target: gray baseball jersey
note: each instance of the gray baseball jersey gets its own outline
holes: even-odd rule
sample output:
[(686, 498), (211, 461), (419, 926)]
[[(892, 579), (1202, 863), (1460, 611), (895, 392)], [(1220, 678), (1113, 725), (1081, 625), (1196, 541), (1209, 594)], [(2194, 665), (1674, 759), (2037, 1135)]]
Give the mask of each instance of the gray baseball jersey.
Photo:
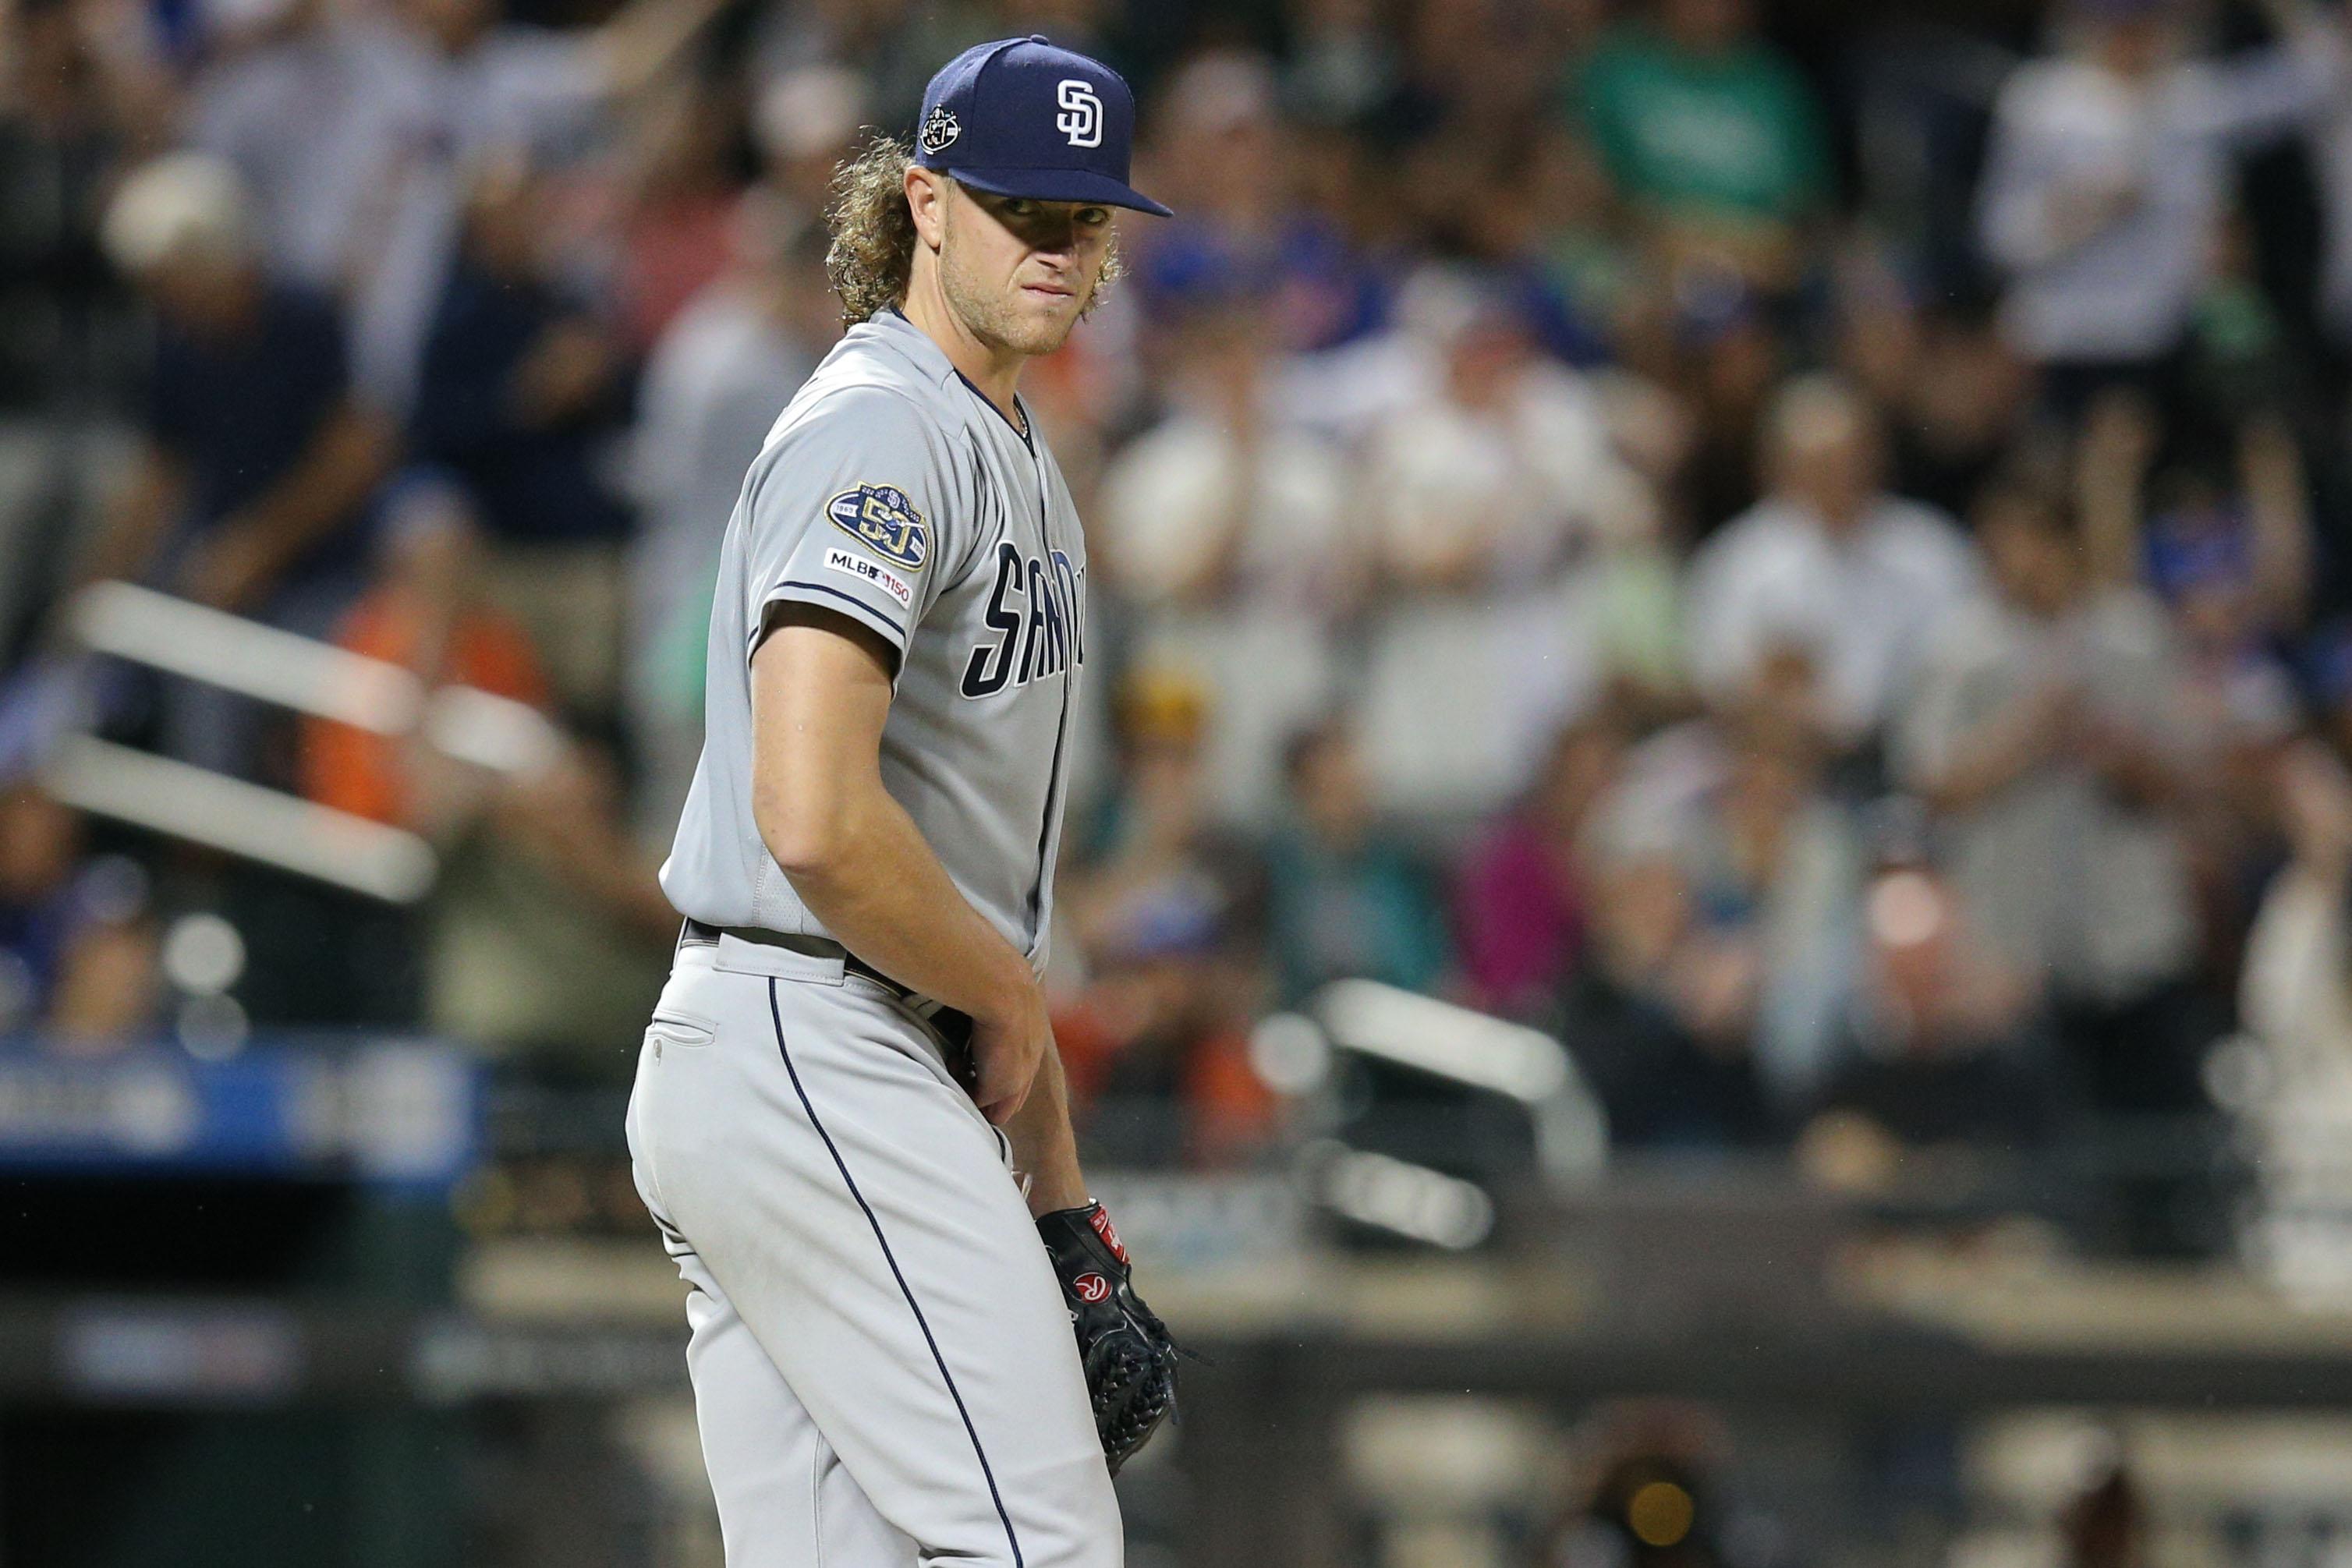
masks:
[(704, 748), (660, 883), (680, 913), (709, 924), (828, 936), (767, 851), (753, 816), (750, 661), (771, 606), (785, 600), (839, 612), (879, 633), (898, 653), (892, 706), (881, 740), (880, 774), (965, 896), (1015, 946), (1044, 965), (1076, 685), (1086, 651), (1084, 538), (1067, 486), (1032, 421), (1026, 437), (957, 371), (941, 349), (900, 314), (888, 310), (849, 330), (784, 410), (750, 468), (725, 536), (709, 643)]

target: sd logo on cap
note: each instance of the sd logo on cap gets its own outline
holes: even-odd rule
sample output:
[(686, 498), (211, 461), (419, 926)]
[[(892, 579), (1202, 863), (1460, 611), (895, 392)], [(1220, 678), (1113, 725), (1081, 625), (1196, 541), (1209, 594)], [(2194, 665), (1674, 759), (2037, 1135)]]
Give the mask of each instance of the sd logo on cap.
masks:
[(930, 80), (918, 121), (915, 162), (942, 172), (971, 188), (1001, 196), (1119, 206), (1166, 216), (1171, 210), (1138, 192), (1129, 183), (1135, 114), (1133, 96), (1122, 77), (1099, 62), (1033, 36), (976, 46), (950, 62)]

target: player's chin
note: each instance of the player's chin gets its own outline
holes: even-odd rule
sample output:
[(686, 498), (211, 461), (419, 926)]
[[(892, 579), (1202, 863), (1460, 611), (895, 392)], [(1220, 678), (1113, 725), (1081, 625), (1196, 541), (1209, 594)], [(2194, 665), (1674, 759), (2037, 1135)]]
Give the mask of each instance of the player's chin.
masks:
[(1020, 318), (1025, 340), (1018, 346), (1030, 354), (1049, 353), (1061, 347), (1081, 317), (1086, 297), (1076, 293), (1024, 287), (1021, 291)]

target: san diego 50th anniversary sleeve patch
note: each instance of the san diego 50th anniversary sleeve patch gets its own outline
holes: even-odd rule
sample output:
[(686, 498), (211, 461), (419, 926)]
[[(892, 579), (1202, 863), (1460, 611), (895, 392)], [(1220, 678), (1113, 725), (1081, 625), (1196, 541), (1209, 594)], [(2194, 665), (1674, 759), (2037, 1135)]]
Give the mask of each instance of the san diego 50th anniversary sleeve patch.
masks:
[(824, 510), (835, 524), (887, 561), (911, 572), (921, 570), (929, 554), (929, 530), (925, 519), (902, 490), (892, 486), (862, 485), (832, 497)]

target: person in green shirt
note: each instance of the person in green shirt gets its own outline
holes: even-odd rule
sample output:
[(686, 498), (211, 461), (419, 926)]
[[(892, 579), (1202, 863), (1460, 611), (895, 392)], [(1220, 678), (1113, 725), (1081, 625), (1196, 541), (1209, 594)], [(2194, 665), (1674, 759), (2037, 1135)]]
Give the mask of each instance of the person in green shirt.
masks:
[(1269, 944), (1279, 1003), (1295, 1008), (1326, 982), (1347, 977), (1369, 978), (1410, 990), (1434, 992), (1452, 961), (1451, 940), (1437, 881), (1412, 846), (1378, 821), (1352, 732), (1345, 722), (1332, 718), (1307, 727), (1292, 738), (1284, 756), (1289, 810), (1265, 848)]
[(1830, 201), (1832, 162), (1819, 105), (1795, 65), (1754, 32), (1751, 0), (1652, 0), (1646, 15), (1613, 27), (1575, 74), (1569, 91), (1619, 188), (1673, 265), (1706, 261), (1733, 269), (1766, 293), (1782, 293), (1796, 283), (1801, 262), (1800, 230)]

